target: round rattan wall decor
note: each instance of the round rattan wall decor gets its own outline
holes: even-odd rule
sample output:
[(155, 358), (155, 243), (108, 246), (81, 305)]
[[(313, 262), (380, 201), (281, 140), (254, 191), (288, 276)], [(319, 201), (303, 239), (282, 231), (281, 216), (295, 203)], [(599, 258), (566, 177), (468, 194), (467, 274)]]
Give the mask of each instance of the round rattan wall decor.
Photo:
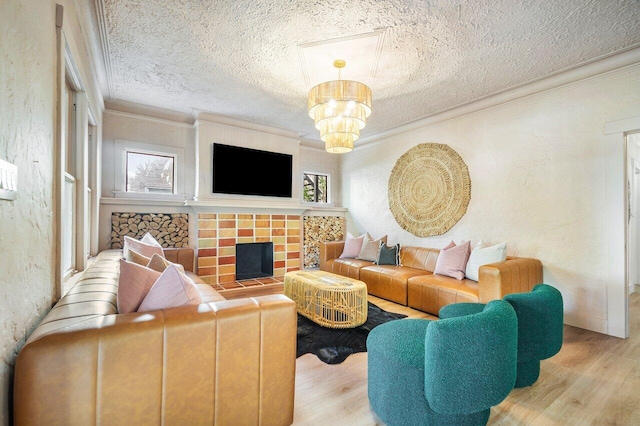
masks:
[(404, 229), (419, 237), (442, 235), (454, 226), (466, 212), (470, 199), (471, 183), (467, 166), (458, 153), (447, 145), (434, 143), (423, 143), (412, 148), (398, 159), (390, 175), (388, 186), (388, 193), (390, 209), (399, 225)]

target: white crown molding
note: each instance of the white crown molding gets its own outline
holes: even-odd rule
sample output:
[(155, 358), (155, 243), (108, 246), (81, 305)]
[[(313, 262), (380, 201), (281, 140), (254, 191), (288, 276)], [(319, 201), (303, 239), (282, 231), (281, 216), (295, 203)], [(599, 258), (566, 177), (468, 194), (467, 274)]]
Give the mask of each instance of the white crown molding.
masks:
[(113, 79), (112, 64), (111, 66), (109, 43), (103, 0), (94, 0), (99, 33), (102, 48), (101, 51), (104, 65), (109, 96), (112, 99), (116, 99), (115, 87)]
[(271, 126), (245, 121), (225, 116), (199, 111), (197, 111), (196, 126), (200, 123), (211, 123), (220, 124), (233, 127), (267, 133), (294, 139), (299, 141), (300, 135), (298, 132)]
[(146, 121), (170, 125), (180, 127), (192, 129), (194, 128), (194, 124), (186, 123), (169, 119), (153, 117), (136, 113), (129, 112), (110, 109), (107, 107), (104, 111), (104, 115), (111, 115), (129, 118), (133, 118)]
[(580, 66), (570, 68), (542, 78), (520, 85), (509, 88), (497, 93), (466, 103), (457, 106), (439, 113), (361, 139), (355, 149), (360, 149), (384, 139), (421, 128), (440, 122), (456, 118), (523, 98), (552, 90), (593, 78), (599, 78), (607, 74), (622, 72), (626, 70), (640, 65), (640, 47), (637, 46), (612, 55), (608, 55), (588, 62)]

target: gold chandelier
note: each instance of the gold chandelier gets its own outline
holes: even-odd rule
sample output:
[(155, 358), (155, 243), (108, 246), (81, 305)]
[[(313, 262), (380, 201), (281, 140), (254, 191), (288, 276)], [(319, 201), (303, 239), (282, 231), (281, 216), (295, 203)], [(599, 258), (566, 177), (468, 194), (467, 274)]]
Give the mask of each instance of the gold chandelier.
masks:
[(366, 126), (366, 119), (371, 113), (371, 102), (372, 96), (370, 88), (364, 84), (359, 82), (340, 79), (340, 71), (347, 63), (343, 60), (335, 60), (333, 64), (338, 70), (338, 80), (321, 83), (310, 90), (308, 96), (308, 106), (309, 116), (314, 120), (315, 126), (320, 132), (321, 140), (325, 142), (326, 151), (332, 153), (345, 153), (352, 151), (354, 141), (359, 138), (360, 130)]

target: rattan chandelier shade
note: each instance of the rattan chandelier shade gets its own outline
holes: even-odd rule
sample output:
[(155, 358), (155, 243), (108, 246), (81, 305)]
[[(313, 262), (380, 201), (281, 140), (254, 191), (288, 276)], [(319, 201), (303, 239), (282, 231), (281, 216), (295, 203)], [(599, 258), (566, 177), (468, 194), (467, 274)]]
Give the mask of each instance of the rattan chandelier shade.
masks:
[(390, 210), (398, 223), (402, 228), (419, 237), (442, 235), (454, 226), (465, 214), (470, 201), (471, 183), (467, 166), (458, 153), (447, 145), (434, 143), (423, 143), (412, 148), (400, 157), (392, 170), (388, 184), (388, 194)]
[[(308, 95), (308, 114), (313, 119), (316, 128), (320, 133), (321, 140), (325, 142), (325, 148), (328, 152), (337, 153), (344, 153), (353, 150), (353, 142), (359, 138), (361, 129), (365, 127), (367, 119), (371, 113), (372, 95), (370, 88), (361, 82), (341, 79), (322, 83), (312, 88)], [(344, 61), (337, 60), (333, 63), (339, 69), (345, 66)]]

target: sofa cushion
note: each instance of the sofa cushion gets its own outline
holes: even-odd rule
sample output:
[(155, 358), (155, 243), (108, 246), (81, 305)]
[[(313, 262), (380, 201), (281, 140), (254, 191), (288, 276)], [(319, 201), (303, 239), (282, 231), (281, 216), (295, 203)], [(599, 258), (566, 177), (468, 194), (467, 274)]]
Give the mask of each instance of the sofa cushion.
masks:
[(412, 277), (408, 279), (408, 306), (437, 316), (442, 307), (452, 303), (468, 302), (475, 303), (479, 302), (478, 287), (478, 283), (468, 279), (458, 280), (447, 276), (432, 274), (434, 275), (423, 275)]
[(374, 265), (373, 261), (346, 258), (331, 259), (325, 262), (323, 270), (354, 279), (359, 279), (360, 271), (362, 267)]
[(358, 237), (347, 237), (345, 242), (343, 251), (339, 258), (356, 258), (359, 254), (362, 248), (363, 243), (365, 236), (365, 234)]
[(466, 278), (473, 280), (477, 282), (479, 275), (479, 268), (484, 265), (504, 261), (506, 260), (506, 241), (489, 247), (485, 247), (484, 244), (475, 247), (471, 253), (468, 260), (465, 273)]
[(183, 274), (173, 265), (169, 265), (149, 290), (136, 311), (141, 312), (164, 309), (181, 306), (196, 305), (201, 303), (201, 298), (197, 288), (193, 281)]
[(379, 251), (377, 259), (375, 263), (379, 265), (400, 265), (400, 243), (390, 247), (384, 243), (380, 241)]
[(448, 245), (441, 250), (437, 259), (434, 274), (442, 275), (461, 280), (465, 278), (465, 272), (470, 253), (470, 242), (468, 241), (458, 245), (457, 246), (452, 240)]
[(364, 238), (361, 250), (356, 259), (363, 260), (367, 260), (372, 262), (376, 261), (378, 256), (379, 248), (381, 242), (387, 243), (387, 237), (386, 235), (377, 240), (373, 240), (371, 236), (367, 233)]
[(404, 267), (405, 266), (375, 265), (367, 266), (360, 269), (359, 279), (367, 284), (368, 293), (406, 306), (407, 304), (407, 280), (411, 277), (430, 273), (423, 270)]
[(118, 282), (118, 291), (117, 295), (118, 309), (118, 313), (128, 313), (135, 312), (138, 308), (148, 292), (160, 276), (160, 273), (149, 268), (121, 259), (120, 262), (120, 274)]

